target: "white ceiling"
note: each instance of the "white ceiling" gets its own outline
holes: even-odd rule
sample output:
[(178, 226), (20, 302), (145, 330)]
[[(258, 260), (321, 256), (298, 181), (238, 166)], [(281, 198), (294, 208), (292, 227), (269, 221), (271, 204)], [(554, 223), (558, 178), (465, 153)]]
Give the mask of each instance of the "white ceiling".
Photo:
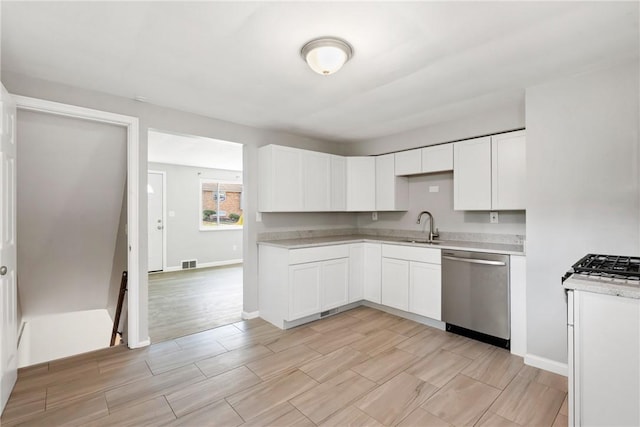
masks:
[[(354, 141), (384, 136), (467, 116), (506, 105), (522, 105), (525, 88), (554, 78), (639, 56), (638, 2), (196, 2), (2, 2), (2, 68), (43, 79), (132, 98), (140, 95), (157, 104), (251, 126), (287, 131), (331, 140)], [(354, 46), (354, 57), (339, 73), (326, 77), (312, 72), (301, 59), (298, 51), (306, 41), (325, 34), (344, 38)]]
[(194, 136), (178, 135), (150, 130), (148, 134), (148, 161), (151, 162), (208, 168), (239, 171), (243, 170), (242, 144), (207, 138)]

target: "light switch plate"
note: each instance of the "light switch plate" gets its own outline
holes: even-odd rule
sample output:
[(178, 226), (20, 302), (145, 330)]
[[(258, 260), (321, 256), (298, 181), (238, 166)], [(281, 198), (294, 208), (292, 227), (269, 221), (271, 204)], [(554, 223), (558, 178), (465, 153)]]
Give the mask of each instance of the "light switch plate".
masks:
[(432, 193), (438, 193), (439, 191), (439, 186), (429, 186), (429, 192)]
[(170, 217), (174, 217), (176, 216), (175, 211), (168, 211), (168, 216)]
[(490, 223), (494, 223), (495, 224), (499, 223), (499, 219), (498, 212), (490, 212)]

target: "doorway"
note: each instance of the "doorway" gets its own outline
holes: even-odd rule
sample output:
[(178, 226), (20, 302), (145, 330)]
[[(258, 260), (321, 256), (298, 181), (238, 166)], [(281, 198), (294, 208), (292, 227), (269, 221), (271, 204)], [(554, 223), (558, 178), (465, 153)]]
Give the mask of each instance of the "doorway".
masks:
[[(99, 310), (100, 320), (72, 321), (74, 325), (81, 323), (85, 325), (101, 323), (103, 318), (112, 318), (107, 300), (113, 269), (118, 258), (118, 269), (129, 269), (128, 346), (132, 348), (147, 345), (139, 340), (138, 319), (138, 232), (137, 223), (138, 119), (131, 117), (21, 96), (15, 96), (19, 112), (17, 124), (25, 126), (20, 134), (22, 150), (30, 146), (24, 144), (26, 137), (43, 143), (35, 148), (36, 156), (27, 156), (21, 160), (21, 173), (18, 177), (18, 209), (23, 206), (18, 224), (30, 218), (35, 210), (37, 227), (24, 227), (18, 247), (18, 269), (23, 265), (19, 289), (20, 297), (18, 312), (22, 325), (19, 343), (31, 347), (28, 337), (44, 336), (50, 341), (51, 334), (39, 334), (38, 324), (49, 326), (69, 313), (93, 315)], [(44, 345), (47, 354), (40, 360), (34, 359), (32, 350), (24, 360), (24, 353), (19, 353), (22, 366), (90, 350), (84, 347), (65, 346), (59, 332), (55, 338), (55, 345)], [(94, 183), (95, 179), (81, 176), (86, 170), (80, 162), (94, 161), (93, 165), (103, 166), (112, 158), (122, 159), (115, 174), (109, 168), (105, 173), (112, 176), (104, 193)], [(47, 188), (39, 202), (24, 198), (31, 195), (22, 186), (28, 186), (49, 167), (58, 168), (60, 173), (52, 171), (39, 179)], [(43, 235), (46, 224), (52, 224), (50, 236), (68, 226), (71, 230), (59, 238), (51, 238), (52, 247), (34, 242)], [(52, 258), (71, 257), (71, 261), (57, 260), (54, 266), (72, 275), (68, 277), (58, 273), (41, 276), (36, 269), (50, 270)], [(100, 224), (90, 230), (109, 229), (105, 237), (87, 237), (86, 223), (96, 220)], [(107, 127), (120, 136), (122, 143), (113, 151), (113, 138), (103, 134)], [(73, 336), (72, 342), (86, 342), (71, 328), (60, 327), (55, 329)], [(79, 221), (73, 218), (78, 204), (91, 207)], [(42, 256), (38, 262), (30, 262), (28, 258), (35, 252), (27, 249), (31, 243)], [(75, 255), (76, 247), (70, 241), (75, 236), (85, 236), (78, 245), (83, 251)], [(76, 147), (64, 146), (79, 141), (91, 141), (92, 149), (83, 144)], [(43, 167), (38, 149), (47, 154), (50, 162)], [(60, 168), (67, 156), (73, 160), (69, 168)], [(25, 174), (30, 157), (33, 172)], [(92, 203), (96, 195), (106, 195), (108, 200), (100, 198)], [(60, 178), (53, 188), (52, 174)], [(48, 285), (33, 292), (38, 283)], [(87, 253), (92, 261), (81, 263)], [(82, 134), (68, 137), (64, 136), (65, 132)], [(124, 230), (126, 222), (130, 224), (129, 234)], [(71, 289), (72, 299), (64, 296)], [(102, 176), (100, 171), (93, 170), (94, 175)], [(100, 346), (108, 347), (109, 340), (107, 335), (106, 344)], [(58, 138), (62, 143), (51, 143)], [(70, 157), (65, 150), (74, 152)], [(52, 321), (40, 321), (45, 317)]]
[(157, 130), (150, 130), (148, 140), (148, 213), (149, 330), (151, 342), (159, 342), (242, 320), (242, 250), (244, 227), (243, 211), (244, 199), (242, 180), (242, 144), (196, 136), (183, 135)]

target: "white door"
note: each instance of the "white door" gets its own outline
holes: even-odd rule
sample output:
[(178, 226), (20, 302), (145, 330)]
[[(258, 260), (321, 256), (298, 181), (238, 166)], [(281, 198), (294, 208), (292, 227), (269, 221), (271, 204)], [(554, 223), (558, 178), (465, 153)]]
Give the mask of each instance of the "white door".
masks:
[(17, 378), (17, 298), (16, 275), (16, 168), (16, 142), (15, 138), (16, 116), (16, 104), (2, 85), (0, 100), (0, 125), (1, 129), (0, 164), (0, 301), (0, 414), (3, 411)]
[(163, 260), (164, 236), (165, 228), (163, 215), (164, 193), (164, 189), (163, 174), (156, 172), (148, 172), (148, 185), (147, 189), (148, 197), (148, 271), (163, 271)]

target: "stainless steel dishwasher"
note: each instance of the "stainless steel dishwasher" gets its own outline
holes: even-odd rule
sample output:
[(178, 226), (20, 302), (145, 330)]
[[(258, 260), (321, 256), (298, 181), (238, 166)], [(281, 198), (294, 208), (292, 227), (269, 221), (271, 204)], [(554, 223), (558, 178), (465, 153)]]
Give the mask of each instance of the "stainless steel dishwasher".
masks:
[(510, 312), (509, 289), (509, 255), (504, 255), (467, 251), (447, 250), (442, 250), (442, 320), (446, 323), (447, 330), (464, 335), (506, 348), (510, 348)]

